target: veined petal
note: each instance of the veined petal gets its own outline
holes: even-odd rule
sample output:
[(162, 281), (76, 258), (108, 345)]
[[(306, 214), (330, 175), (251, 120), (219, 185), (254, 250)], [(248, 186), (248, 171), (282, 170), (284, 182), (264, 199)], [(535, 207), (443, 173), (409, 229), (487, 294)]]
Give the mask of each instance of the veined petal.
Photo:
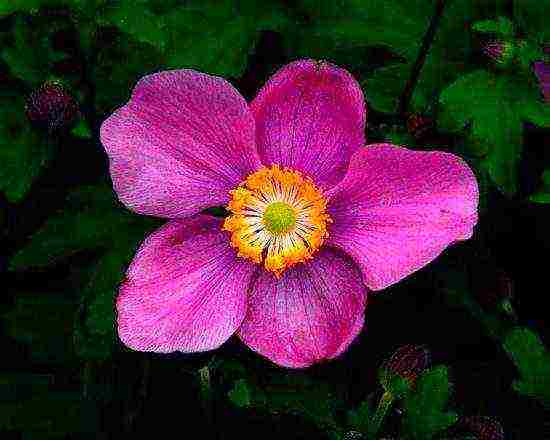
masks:
[(257, 169), (260, 163), (254, 144), (254, 120), (246, 102), (233, 86), (224, 79), (185, 69), (162, 72), (146, 76), (139, 81), (128, 103), (113, 113), (101, 126), (101, 141), (110, 159), (110, 170), (114, 188), (122, 202), (128, 207), (138, 213), (162, 217), (175, 218), (192, 215), (209, 206), (225, 204), (229, 198), (229, 191), (235, 187), (249, 174)]
[(329, 193), (329, 212), (333, 222), (329, 230), (328, 243), (343, 250), (355, 259), (362, 271), (365, 282), (370, 289), (379, 290), (393, 284), (424, 266), (434, 259), (453, 242), (470, 238), (477, 220), (478, 188), (474, 174), (461, 158), (448, 153), (415, 151), (389, 144), (373, 144), (365, 147), (352, 158), (348, 172), (342, 182)]
[(331, 359), (342, 353), (349, 345), (362, 328), (367, 295), (359, 270), (347, 256), (337, 250), (325, 248), (312, 260), (288, 269), (280, 279), (265, 271), (261, 271), (258, 278), (252, 283), (249, 294), (247, 314), (238, 333), (243, 342), (255, 351), (282, 366), (296, 368), (306, 367), (325, 359)]
[(240, 325), (245, 314), (246, 304), (246, 293), (254, 268), (253, 264), (237, 257), (228, 242), (226, 234), (221, 231), (221, 220), (200, 215), (190, 219), (172, 220), (149, 236), (142, 245), (129, 268), (116, 302), (118, 314), (118, 334), (124, 344), (135, 350), (161, 352), (194, 352), (210, 350), (218, 347), (230, 337)]
[(263, 163), (267, 165), (275, 164), (288, 167), (302, 172), (313, 179), (316, 184), (325, 190), (335, 185), (344, 175), (352, 154), (365, 144), (365, 136), (366, 107), (362, 91), (354, 78), (345, 70), (328, 63), (311, 60), (301, 60), (289, 64), (277, 72), (260, 91), (250, 106), (255, 118), (257, 147)]

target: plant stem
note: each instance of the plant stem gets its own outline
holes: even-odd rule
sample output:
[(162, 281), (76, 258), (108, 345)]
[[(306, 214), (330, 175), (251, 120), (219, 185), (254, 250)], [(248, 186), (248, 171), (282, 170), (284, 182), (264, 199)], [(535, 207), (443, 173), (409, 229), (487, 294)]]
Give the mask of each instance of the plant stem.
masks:
[(424, 36), (416, 59), (411, 70), (410, 76), (399, 99), (398, 108), (398, 113), (403, 116), (405, 116), (408, 110), (412, 96), (430, 47), (433, 42), (437, 28), (443, 14), (445, 4), (445, 0), (437, 0), (435, 11), (431, 19), (430, 24)]
[(388, 412), (392, 405), (394, 400), (392, 394), (387, 390), (382, 396), (379, 402), (374, 415), (369, 424), (369, 438), (375, 438)]

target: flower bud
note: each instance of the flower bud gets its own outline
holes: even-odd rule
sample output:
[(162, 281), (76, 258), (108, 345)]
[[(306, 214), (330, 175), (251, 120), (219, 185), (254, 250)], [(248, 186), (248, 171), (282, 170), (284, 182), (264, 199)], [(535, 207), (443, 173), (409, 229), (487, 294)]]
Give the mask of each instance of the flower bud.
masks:
[(477, 436), (478, 440), (504, 440), (504, 431), (501, 424), (495, 418), (484, 416), (469, 416), (461, 419), (461, 423), (468, 431)]
[(514, 42), (507, 40), (488, 40), (482, 47), (482, 51), (487, 57), (491, 59), (493, 63), (500, 66), (504, 66), (508, 65), (513, 61), (515, 49)]
[(433, 127), (433, 120), (426, 116), (416, 113), (412, 113), (407, 119), (407, 130), (415, 139), (419, 139), (425, 136)]
[(380, 375), (381, 383), (385, 390), (398, 395), (402, 394), (404, 390), (400, 389), (400, 381), (395, 379), (402, 379), (409, 386), (414, 386), (416, 379), (430, 366), (430, 353), (425, 347), (414, 345), (406, 345), (397, 349), (391, 357), (382, 365)]
[(541, 60), (533, 62), (533, 70), (538, 80), (541, 93), (543, 97), (544, 102), (550, 102), (550, 63)]
[(77, 102), (70, 94), (60, 81), (46, 81), (44, 84), (30, 94), (26, 102), (26, 113), (29, 120), (39, 127), (45, 128), (51, 133), (65, 128), (69, 128), (76, 120), (79, 113)]

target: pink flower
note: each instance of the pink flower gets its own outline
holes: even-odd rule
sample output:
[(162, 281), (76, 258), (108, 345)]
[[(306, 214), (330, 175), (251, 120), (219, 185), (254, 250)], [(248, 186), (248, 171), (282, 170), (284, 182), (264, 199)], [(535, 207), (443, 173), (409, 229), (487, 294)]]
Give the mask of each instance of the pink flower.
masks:
[[(414, 151), (388, 144), (365, 145), (366, 105), (359, 85), (347, 71), (322, 61), (300, 60), (278, 70), (249, 105), (226, 80), (191, 70), (165, 71), (140, 79), (129, 102), (108, 118), (101, 127), (101, 140), (107, 152), (114, 188), (123, 204), (137, 213), (168, 218), (169, 222), (146, 238), (130, 266), (117, 298), (118, 332), (123, 343), (136, 350), (162, 352), (195, 352), (216, 349), (235, 332), (247, 346), (281, 366), (299, 368), (340, 355), (363, 328), (367, 291), (383, 289), (428, 264), (453, 242), (469, 238), (477, 219), (478, 189), (473, 173), (460, 158), (448, 153)], [(224, 221), (200, 213), (204, 208), (224, 204), (232, 214)]]

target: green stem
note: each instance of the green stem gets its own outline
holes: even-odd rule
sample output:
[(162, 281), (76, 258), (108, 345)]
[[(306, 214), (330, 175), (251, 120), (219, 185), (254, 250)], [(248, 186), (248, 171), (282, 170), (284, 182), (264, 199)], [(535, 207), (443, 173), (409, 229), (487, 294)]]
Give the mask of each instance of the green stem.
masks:
[(375, 439), (380, 428), (388, 412), (392, 405), (394, 400), (392, 394), (387, 390), (382, 396), (379, 402), (374, 415), (369, 424), (369, 438)]
[(437, 0), (436, 7), (429, 26), (424, 36), (416, 59), (411, 70), (410, 76), (399, 99), (398, 108), (398, 113), (402, 115), (406, 115), (411, 99), (429, 50), (434, 40), (436, 31), (444, 11), (445, 0)]

